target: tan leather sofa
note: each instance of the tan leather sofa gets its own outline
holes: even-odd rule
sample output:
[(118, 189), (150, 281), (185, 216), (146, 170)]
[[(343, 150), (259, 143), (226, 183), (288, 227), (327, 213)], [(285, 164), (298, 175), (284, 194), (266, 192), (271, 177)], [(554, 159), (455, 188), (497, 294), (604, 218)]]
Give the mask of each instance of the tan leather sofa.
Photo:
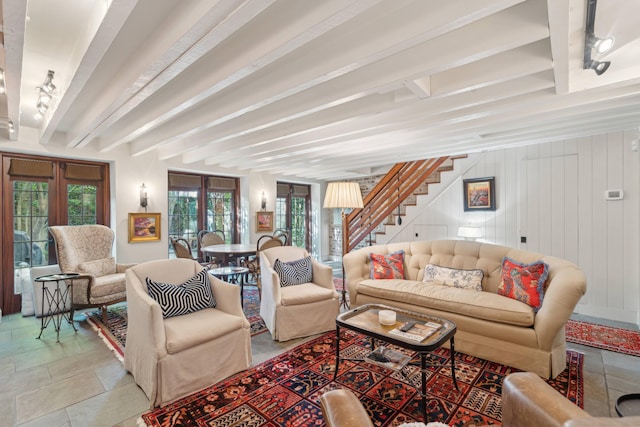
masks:
[(623, 426), (640, 426), (640, 417), (609, 418), (605, 417), (593, 417), (576, 405), (564, 397), (538, 376), (530, 372), (521, 372), (508, 375), (503, 382), (502, 393), (502, 427), (522, 427), (526, 426), (547, 427), (588, 427)]
[[(463, 240), (433, 240), (370, 246), (347, 253), (343, 259), (347, 288), (352, 308), (369, 303), (380, 303), (446, 318), (454, 321), (458, 328), (455, 337), (456, 350), (471, 355), (535, 373), (544, 377), (555, 377), (566, 368), (566, 352), (564, 327), (579, 300), (586, 291), (585, 275), (574, 263), (558, 258), (502, 246)], [(522, 302), (496, 294), (500, 283), (502, 261), (505, 256), (522, 263), (530, 263), (541, 260), (548, 264), (549, 271), (543, 303), (538, 312)], [(438, 285), (426, 285), (422, 283), (424, 268), (428, 263), (458, 269), (481, 269), (484, 275), (481, 292)], [(405, 279), (389, 280), (370, 280), (370, 253), (387, 254), (404, 249), (404, 267)]]

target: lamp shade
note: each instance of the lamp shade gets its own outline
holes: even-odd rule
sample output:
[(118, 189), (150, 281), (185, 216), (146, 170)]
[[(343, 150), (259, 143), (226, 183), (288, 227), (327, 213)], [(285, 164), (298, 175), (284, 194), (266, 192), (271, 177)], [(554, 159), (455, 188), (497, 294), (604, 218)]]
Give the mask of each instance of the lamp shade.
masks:
[(480, 227), (468, 225), (469, 226), (459, 226), (458, 231), (458, 237), (469, 239), (481, 238), (483, 235), (482, 231)]
[(363, 200), (359, 184), (356, 182), (332, 182), (328, 184), (323, 207), (326, 208), (363, 208)]

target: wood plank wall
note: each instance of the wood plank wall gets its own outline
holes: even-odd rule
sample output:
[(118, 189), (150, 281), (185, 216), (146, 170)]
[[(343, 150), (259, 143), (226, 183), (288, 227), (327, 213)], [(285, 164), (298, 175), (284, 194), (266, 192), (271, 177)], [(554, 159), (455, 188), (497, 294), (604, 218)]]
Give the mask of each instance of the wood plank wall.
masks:
[[(640, 324), (640, 153), (631, 150), (631, 141), (640, 137), (637, 131), (628, 131), (488, 152), (459, 180), (443, 192), (427, 207), (417, 208), (414, 218), (406, 218), (407, 225), (391, 239), (396, 242), (403, 241), (450, 238), (456, 238), (458, 225), (474, 224), (483, 227), (485, 237), (479, 240), (548, 254), (568, 259), (580, 266), (586, 274), (588, 290), (576, 310), (580, 313), (620, 321)], [(496, 176), (496, 212), (463, 212), (462, 179)], [(605, 200), (606, 190), (624, 190), (624, 200)], [(521, 236), (527, 237), (527, 243), (521, 243)]]

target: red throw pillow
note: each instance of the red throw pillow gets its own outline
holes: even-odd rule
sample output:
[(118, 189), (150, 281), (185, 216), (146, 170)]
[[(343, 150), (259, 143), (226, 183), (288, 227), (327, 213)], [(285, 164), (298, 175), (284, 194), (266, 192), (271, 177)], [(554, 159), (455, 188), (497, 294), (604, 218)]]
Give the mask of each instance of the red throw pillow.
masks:
[(544, 293), (544, 287), (548, 274), (548, 265), (541, 261), (529, 264), (522, 264), (504, 256), (502, 264), (502, 271), (501, 282), (497, 293), (522, 302), (532, 307), (536, 313), (542, 304)]
[(391, 253), (387, 255), (374, 254), (370, 254), (371, 266), (371, 279), (404, 279), (404, 250), (399, 250), (399, 251)]

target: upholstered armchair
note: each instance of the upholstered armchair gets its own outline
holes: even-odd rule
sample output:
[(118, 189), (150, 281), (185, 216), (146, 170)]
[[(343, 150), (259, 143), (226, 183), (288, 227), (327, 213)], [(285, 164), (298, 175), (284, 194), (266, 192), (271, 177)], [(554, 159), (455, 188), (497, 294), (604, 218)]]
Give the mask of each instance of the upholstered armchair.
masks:
[(333, 285), (332, 268), (311, 258), (305, 249), (292, 246), (279, 246), (260, 251), (260, 262), (262, 289), (261, 295), (260, 314), (274, 339), (280, 341), (307, 336), (335, 329), (335, 319), (339, 312), (339, 296)]
[(54, 240), (58, 263), (62, 273), (80, 273), (84, 278), (74, 280), (71, 310), (71, 319), (76, 309), (97, 307), (101, 308), (103, 321), (107, 320), (107, 306), (113, 304), (124, 301), (126, 297), (124, 270), (136, 264), (118, 264), (112, 254), (112, 249), (114, 241), (114, 231), (105, 225), (91, 225), (65, 226), (49, 226), (49, 231)]
[[(213, 384), (235, 373), (248, 368), (251, 363), (251, 348), (250, 325), (242, 310), (239, 287), (224, 282), (208, 274), (198, 262), (186, 259), (170, 259), (144, 262), (126, 271), (126, 286), (128, 310), (128, 330), (124, 358), (125, 369), (131, 372), (136, 382), (149, 398), (151, 407), (158, 407)], [(191, 286), (202, 286), (203, 272), (208, 281), (215, 306), (201, 303), (209, 292), (205, 289)], [(161, 284), (161, 288), (156, 284), (149, 285), (146, 279)]]

